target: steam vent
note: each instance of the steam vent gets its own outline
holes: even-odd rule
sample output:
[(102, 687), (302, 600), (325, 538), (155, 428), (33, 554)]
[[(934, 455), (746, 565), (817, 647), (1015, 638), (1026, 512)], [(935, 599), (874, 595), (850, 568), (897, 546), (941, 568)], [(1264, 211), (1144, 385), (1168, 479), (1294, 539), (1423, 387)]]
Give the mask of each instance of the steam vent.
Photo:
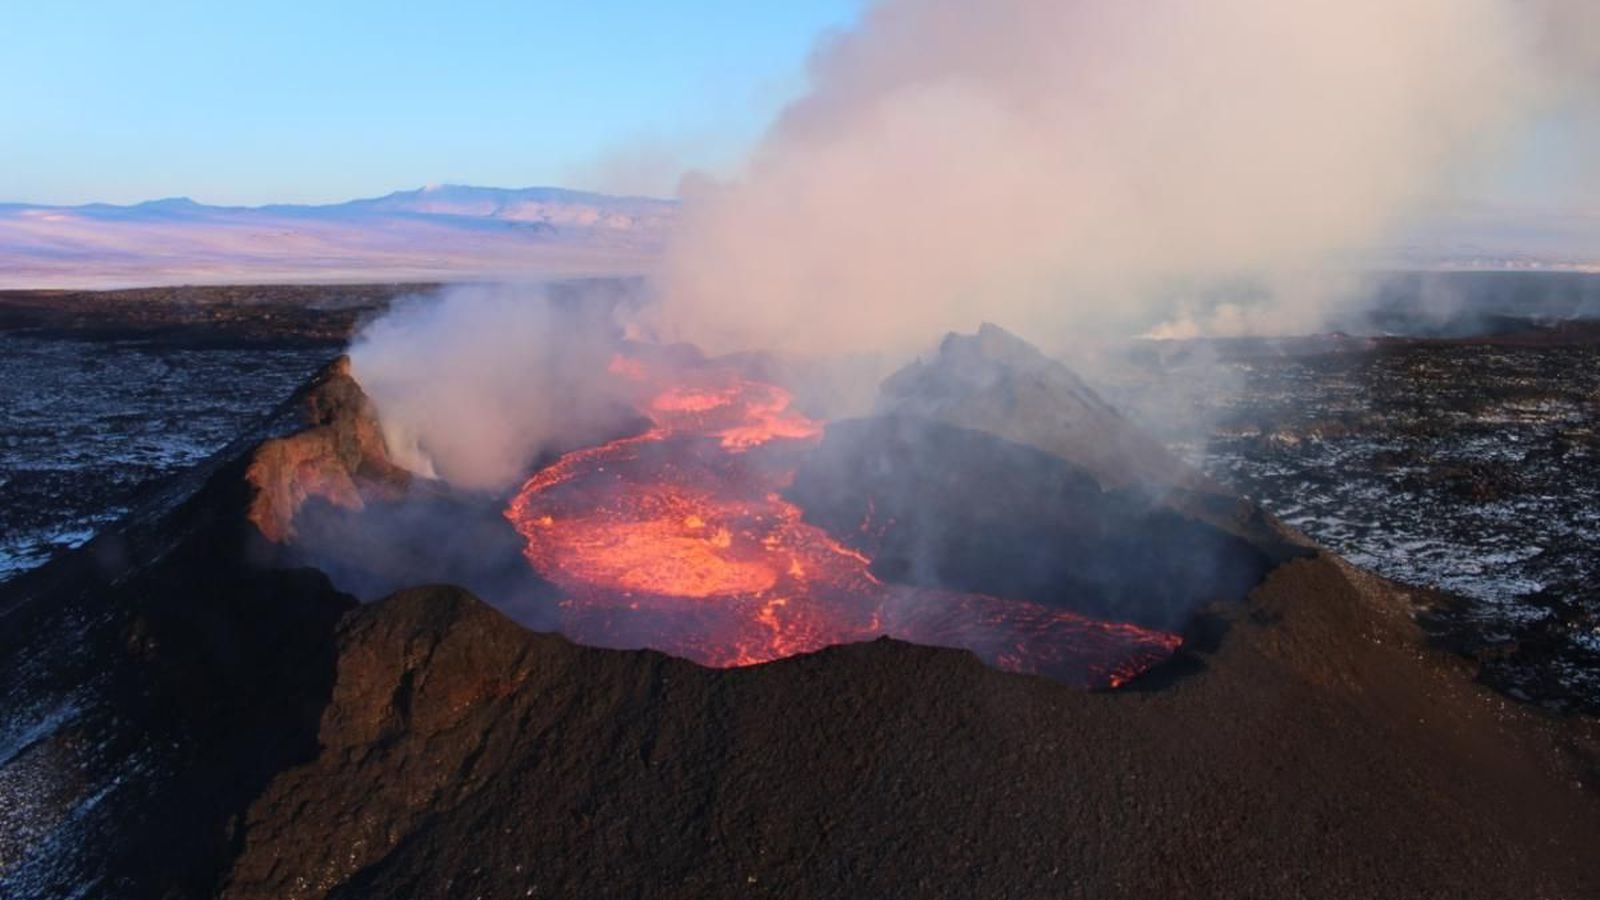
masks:
[(1550, 716), (1479, 687), (1467, 661), (1432, 648), (1412, 618), (1419, 598), (1334, 556), (1180, 463), (1060, 364), (1003, 330), (986, 325), (884, 381), (871, 416), (826, 422), (809, 413), (769, 365), (619, 341), (610, 371), (629, 401), (610, 422), (539, 459), (511, 491), (488, 496), (405, 470), (386, 444), (375, 409), (343, 360), (327, 368), (255, 429), (185, 476), (149, 490), (120, 526), (0, 588), (0, 894), (244, 898), (391, 897), (1600, 897), (1600, 729), (1591, 718)]

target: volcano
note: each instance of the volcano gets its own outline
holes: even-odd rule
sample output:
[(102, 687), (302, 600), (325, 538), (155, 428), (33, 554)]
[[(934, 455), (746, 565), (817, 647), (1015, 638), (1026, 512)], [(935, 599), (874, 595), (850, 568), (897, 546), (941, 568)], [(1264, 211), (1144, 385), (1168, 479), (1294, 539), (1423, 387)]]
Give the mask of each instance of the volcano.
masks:
[[(701, 359), (662, 382), (643, 365), (633, 424), (545, 461), (512, 497), (482, 500), (402, 471), (390, 461), (374, 411), (347, 367), (335, 366), (205, 466), (147, 491), (123, 525), (0, 589), (0, 894), (25, 897), (702, 896), (1593, 896), (1600, 887), (1600, 733), (1592, 719), (1543, 715), (1480, 687), (1466, 662), (1431, 648), (1413, 620), (1417, 597), (1314, 547), (1247, 502), (1187, 475), (1059, 366), (1001, 333), (951, 338), (937, 355), (887, 384), (877, 416), (818, 425), (749, 369)], [(1074, 451), (1095, 429), (1121, 444), (1125, 461)]]

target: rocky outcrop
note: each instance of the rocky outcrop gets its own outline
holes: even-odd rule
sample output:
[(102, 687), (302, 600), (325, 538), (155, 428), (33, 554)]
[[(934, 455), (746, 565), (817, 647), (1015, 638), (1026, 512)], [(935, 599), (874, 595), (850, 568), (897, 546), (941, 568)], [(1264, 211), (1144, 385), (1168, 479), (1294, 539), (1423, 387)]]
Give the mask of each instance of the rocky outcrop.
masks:
[(294, 518), (309, 497), (319, 497), (340, 508), (359, 510), (372, 495), (392, 499), (404, 493), (411, 475), (390, 460), (375, 409), (350, 373), (349, 357), (341, 357), (320, 374), (304, 397), (306, 428), (294, 434), (265, 441), (256, 452), (245, 476), (256, 492), (246, 516), (268, 540), (281, 544), (295, 537)]
[(1166, 508), (1239, 537), (1280, 562), (1299, 556), (1311, 543), (1260, 509), (1183, 462), (1105, 401), (1072, 370), (1006, 330), (986, 323), (973, 335), (948, 334), (933, 357), (913, 363), (884, 381), (877, 404), (876, 415), (942, 422), (1004, 438), (1066, 460), (1092, 477), (1103, 490), (1143, 496), (1148, 504)]
[(880, 390), (877, 414), (920, 418), (983, 431), (1060, 456), (1081, 466), (1106, 488), (1144, 487), (1161, 489), (1208, 485), (1203, 477), (1122, 416), (1071, 370), (1004, 329), (985, 323), (975, 335), (949, 334), (931, 359), (916, 362), (887, 379)]

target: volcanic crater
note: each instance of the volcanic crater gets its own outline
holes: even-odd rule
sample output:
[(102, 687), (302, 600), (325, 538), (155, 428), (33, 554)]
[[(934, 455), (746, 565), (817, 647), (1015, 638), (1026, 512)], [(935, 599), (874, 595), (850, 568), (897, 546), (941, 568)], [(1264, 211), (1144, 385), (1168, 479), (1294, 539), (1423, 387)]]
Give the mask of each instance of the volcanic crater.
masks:
[[(343, 479), (301, 468), (273, 491), (311, 498), (278, 529), (296, 551), (348, 589), (371, 596), (442, 576), (465, 582), (529, 627), (552, 629), (591, 647), (658, 650), (715, 668), (749, 665), (879, 637), (968, 650), (992, 666), (1090, 688), (1117, 687), (1175, 654), (1196, 612), (1216, 603), (1238, 603), (1273, 567), (1302, 548), (1251, 541), (1175, 502), (1197, 492), (1137, 475), (1109, 486), (1088, 469), (1046, 450), (887, 403), (872, 417), (826, 424), (796, 409), (788, 389), (758, 378), (745, 363), (622, 346), (608, 368), (629, 399), (628, 433), (547, 459), (505, 503), (501, 514), (519, 538), (523, 567), (507, 559), (512, 543), (489, 513), (496, 500), (421, 481), (398, 497), (380, 489), (352, 499)], [(934, 359), (894, 381), (899, 397), (935, 390), (957, 412), (974, 359), (1073, 380), (1073, 395), (1091, 399), (1098, 439), (1134, 444), (1133, 429), (1066, 370), (989, 325), (975, 337), (951, 337)], [(1049, 421), (1084, 412), (1053, 407), (1047, 392), (1024, 398), (1012, 415)], [(434, 538), (442, 531), (483, 536), (453, 549)], [(366, 544), (372, 533), (395, 537), (409, 552)], [(1165, 473), (1189, 476), (1175, 461), (1160, 459)], [(991, 399), (969, 391), (965, 404), (988, 404)]]

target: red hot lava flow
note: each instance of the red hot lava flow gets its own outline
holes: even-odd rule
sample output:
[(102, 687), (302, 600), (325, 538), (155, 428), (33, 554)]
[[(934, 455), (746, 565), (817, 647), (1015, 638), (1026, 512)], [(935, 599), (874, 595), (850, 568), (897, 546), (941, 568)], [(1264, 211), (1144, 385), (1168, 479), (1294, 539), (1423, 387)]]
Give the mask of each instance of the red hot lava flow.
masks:
[(642, 411), (653, 423), (645, 433), (568, 453), (527, 480), (505, 513), (526, 541), (525, 555), (536, 572), (561, 590), (560, 617), (562, 633), (586, 645), (627, 648), (649, 647), (717, 668), (756, 664), (833, 645), (886, 635), (921, 644), (965, 648), (1000, 669), (1042, 674), (1071, 684), (1114, 687), (1171, 655), (1181, 641), (1177, 635), (1088, 618), (1031, 602), (883, 583), (870, 572), (871, 559), (803, 520), (803, 511), (781, 494), (793, 479), (795, 455), (819, 441), (823, 425), (790, 408), (790, 394), (777, 386), (747, 380), (730, 370), (705, 368), (654, 390), (642, 364), (620, 357), (611, 368), (644, 388)]

